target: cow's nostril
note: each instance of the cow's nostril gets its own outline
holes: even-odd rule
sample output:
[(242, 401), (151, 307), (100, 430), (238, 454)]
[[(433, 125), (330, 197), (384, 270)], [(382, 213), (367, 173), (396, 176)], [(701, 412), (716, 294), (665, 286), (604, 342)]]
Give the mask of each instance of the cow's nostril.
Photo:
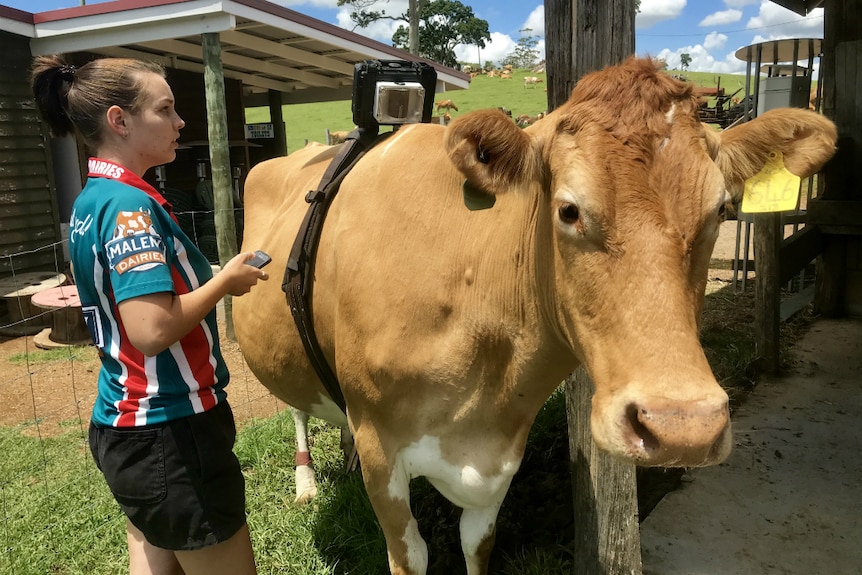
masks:
[(637, 448), (648, 453), (656, 451), (660, 448), (660, 442), (656, 436), (650, 431), (644, 423), (649, 417), (648, 411), (644, 408), (640, 408), (634, 404), (630, 404), (626, 410), (626, 418), (628, 425), (628, 441)]

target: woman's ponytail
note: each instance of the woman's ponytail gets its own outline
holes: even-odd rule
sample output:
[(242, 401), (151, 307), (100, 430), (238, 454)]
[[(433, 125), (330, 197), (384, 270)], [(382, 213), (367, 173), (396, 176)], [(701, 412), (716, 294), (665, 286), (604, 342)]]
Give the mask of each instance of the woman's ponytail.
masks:
[(73, 132), (75, 127), (68, 113), (68, 94), (75, 78), (75, 67), (67, 64), (58, 55), (35, 57), (31, 72), (31, 85), (37, 106), (42, 116), (48, 124), (53, 135), (57, 137), (61, 137)]

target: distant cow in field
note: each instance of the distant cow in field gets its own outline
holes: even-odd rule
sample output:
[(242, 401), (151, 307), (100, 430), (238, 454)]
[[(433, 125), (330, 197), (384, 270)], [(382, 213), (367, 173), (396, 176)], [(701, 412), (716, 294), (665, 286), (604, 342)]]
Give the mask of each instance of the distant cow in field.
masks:
[(443, 109), (448, 110), (446, 111), (453, 110), (458, 111), (458, 107), (455, 104), (451, 99), (446, 99), (441, 101), (435, 102), (436, 111), (439, 115), (440, 110)]
[(531, 86), (535, 87), (538, 83), (540, 83), (544, 81), (540, 78), (535, 76), (528, 76), (524, 78), (524, 83), (525, 89), (527, 86)]
[[(330, 397), (308, 359), (279, 281), (264, 282), (232, 302), (236, 337), (251, 371), (274, 395), (294, 407), (298, 442), (305, 448), (308, 413), (352, 431), (366, 490), (386, 540), (390, 571), (396, 575), (424, 575), (429, 565), (427, 548), (411, 509), (410, 479), (421, 476), (461, 509), (460, 536), (468, 575), (486, 575), (499, 510), (521, 461), (534, 418), (552, 392), (581, 364), (593, 381), (590, 423), (595, 445), (617, 457), (642, 466), (696, 467), (719, 463), (729, 454), (733, 442), (727, 396), (710, 369), (698, 333), (711, 254), (728, 204), (741, 198), (744, 183), (778, 153), (791, 173), (807, 178), (834, 154), (837, 129), (827, 118), (805, 109), (775, 109), (725, 131), (717, 132), (699, 122), (693, 88), (659, 72), (651, 60), (631, 58), (623, 64), (581, 77), (569, 99), (539, 122), (522, 130), (496, 108), (466, 113), (448, 125), (408, 124), (366, 153), (344, 179), (324, 222), (312, 275), (314, 326), (322, 357), (336, 375), (347, 406), (344, 413)], [(308, 148), (254, 165), (246, 180), (243, 252), (260, 248), (272, 255), (272, 274), (285, 269), (296, 233), (307, 213), (307, 193), (317, 187), (336, 150)], [(297, 500), (307, 501), (318, 489), (307, 448), (297, 452)]]
[(531, 116), (527, 114), (522, 114), (516, 117), (515, 120), (516, 124), (521, 127), (525, 127), (533, 124), (544, 117), (545, 115), (544, 113), (540, 113), (534, 116)]
[(328, 131), (328, 144), (333, 145), (344, 143), (347, 137), (351, 132), (347, 130), (342, 131)]

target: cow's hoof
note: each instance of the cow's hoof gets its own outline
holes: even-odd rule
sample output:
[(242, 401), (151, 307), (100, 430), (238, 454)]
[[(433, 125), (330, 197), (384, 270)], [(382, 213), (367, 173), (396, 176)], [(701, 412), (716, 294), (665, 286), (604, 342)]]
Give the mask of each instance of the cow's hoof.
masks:
[(316, 497), (317, 493), (317, 486), (315, 473), (311, 466), (303, 465), (296, 467), (296, 491), (297, 495), (295, 499), (295, 504), (306, 504)]

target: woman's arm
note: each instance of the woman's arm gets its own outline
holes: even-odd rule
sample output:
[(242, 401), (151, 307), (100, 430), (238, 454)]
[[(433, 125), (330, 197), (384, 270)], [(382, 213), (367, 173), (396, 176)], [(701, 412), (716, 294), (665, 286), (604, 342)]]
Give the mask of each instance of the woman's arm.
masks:
[(147, 356), (154, 356), (181, 339), (199, 324), (227, 293), (238, 297), (246, 293), (260, 280), (268, 279), (266, 272), (244, 263), (254, 255), (250, 252), (244, 252), (232, 258), (216, 276), (206, 283), (193, 291), (179, 296), (170, 292), (162, 292), (133, 298), (121, 302), (118, 306), (120, 316), (128, 338), (132, 345)]

